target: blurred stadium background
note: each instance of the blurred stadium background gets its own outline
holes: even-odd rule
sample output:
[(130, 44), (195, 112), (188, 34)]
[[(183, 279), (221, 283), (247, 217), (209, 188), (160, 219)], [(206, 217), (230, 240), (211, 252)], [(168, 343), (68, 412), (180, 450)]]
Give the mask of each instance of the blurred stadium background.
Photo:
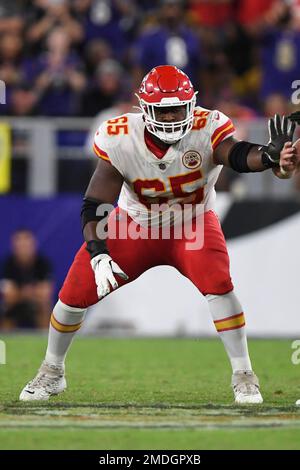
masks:
[[(167, 0), (161, 1), (137, 0), (0, 0), (0, 76), (3, 93), (0, 106), (0, 187), (1, 331), (47, 328), (51, 307), (74, 255), (82, 241), (79, 216), (82, 197), (97, 160), (92, 154), (91, 142), (94, 130), (103, 120), (132, 110), (137, 104), (133, 96), (142, 76), (153, 66), (164, 63), (177, 65), (189, 74), (198, 92), (198, 103), (203, 107), (219, 109), (231, 117), (236, 125), (239, 138), (261, 143), (267, 140), (267, 117), (276, 113), (285, 114), (297, 109), (297, 82), (300, 78), (300, 0)], [(300, 254), (298, 239), (300, 231), (300, 176), (281, 182), (269, 172), (241, 176), (224, 169), (218, 184), (218, 210), (228, 242), (234, 283), (247, 315), (248, 333), (253, 336), (300, 336), (299, 302), (298, 298)], [(134, 283), (118, 291), (90, 310), (81, 334), (95, 333), (114, 335), (215, 335), (205, 303), (190, 282), (166, 266), (151, 270)], [(21, 279), (11, 256), (12, 250), (17, 260), (38, 258), (38, 268)]]

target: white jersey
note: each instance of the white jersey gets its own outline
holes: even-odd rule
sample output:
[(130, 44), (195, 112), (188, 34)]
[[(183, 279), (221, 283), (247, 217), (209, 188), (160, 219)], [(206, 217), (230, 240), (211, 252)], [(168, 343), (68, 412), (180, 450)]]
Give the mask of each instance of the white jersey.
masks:
[(206, 211), (214, 208), (215, 192), (214, 187), (223, 165), (216, 165), (213, 161), (213, 151), (219, 143), (233, 134), (235, 130), (231, 120), (221, 112), (197, 107), (195, 111), (194, 125), (191, 131), (177, 143), (170, 146), (162, 158), (155, 155), (148, 147), (145, 140), (145, 126), (142, 114), (127, 114), (105, 122), (101, 125), (95, 135), (94, 150), (97, 156), (111, 163), (125, 179), (123, 184), (118, 203), (121, 208), (127, 211), (130, 216), (139, 224), (157, 226), (161, 224), (161, 212), (167, 215), (178, 211), (187, 204), (193, 208), (193, 216), (197, 215), (198, 209)]

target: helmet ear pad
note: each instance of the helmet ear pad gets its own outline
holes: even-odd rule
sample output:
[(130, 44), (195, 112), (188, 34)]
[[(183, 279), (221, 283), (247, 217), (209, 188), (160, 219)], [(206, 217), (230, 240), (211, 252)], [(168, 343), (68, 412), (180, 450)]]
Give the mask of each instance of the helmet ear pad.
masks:
[[(186, 135), (191, 129), (193, 125), (194, 114), (194, 110), (196, 102), (196, 94), (188, 76), (175, 66), (164, 65), (153, 68), (143, 79), (139, 90), (137, 94), (142, 112), (143, 112), (146, 127), (148, 131), (166, 143), (175, 143)], [(166, 107), (171, 107), (186, 106), (186, 114), (184, 119), (173, 122), (163, 122), (156, 119), (155, 108)]]

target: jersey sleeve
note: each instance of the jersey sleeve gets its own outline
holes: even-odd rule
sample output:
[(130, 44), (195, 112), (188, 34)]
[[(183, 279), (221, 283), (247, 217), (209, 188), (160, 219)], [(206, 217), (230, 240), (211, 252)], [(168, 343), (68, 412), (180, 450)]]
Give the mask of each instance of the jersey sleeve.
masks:
[(106, 122), (102, 123), (98, 130), (96, 131), (94, 139), (93, 149), (97, 157), (109, 163), (113, 166), (123, 175), (124, 173), (124, 169), (120, 158), (120, 154), (122, 151), (123, 145), (120, 136), (116, 135), (108, 135), (107, 128), (109, 121), (104, 121)]
[(235, 131), (235, 128), (230, 118), (229, 119), (226, 115), (219, 111), (213, 111), (211, 122), (211, 145), (213, 150), (224, 140), (233, 135)]
[(94, 138), (93, 149), (96, 156), (110, 163), (112, 163), (109, 154), (106, 143), (106, 138), (104, 132), (103, 126), (102, 124), (96, 132)]

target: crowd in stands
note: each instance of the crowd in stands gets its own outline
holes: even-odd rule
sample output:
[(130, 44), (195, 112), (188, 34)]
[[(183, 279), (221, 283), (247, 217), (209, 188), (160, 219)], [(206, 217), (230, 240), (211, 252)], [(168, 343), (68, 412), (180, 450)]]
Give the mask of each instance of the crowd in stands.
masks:
[(94, 116), (99, 112), (120, 102), (129, 101), (142, 76), (154, 66), (165, 63), (174, 64), (188, 73), (199, 91), (198, 100), (201, 105), (208, 108), (219, 107), (233, 118), (242, 117), (248, 119), (291, 108), (292, 82), (299, 79), (300, 61), (300, 0), (93, 0), (0, 0), (0, 78), (6, 84), (6, 105), (1, 105), (1, 114), (20, 116)]

